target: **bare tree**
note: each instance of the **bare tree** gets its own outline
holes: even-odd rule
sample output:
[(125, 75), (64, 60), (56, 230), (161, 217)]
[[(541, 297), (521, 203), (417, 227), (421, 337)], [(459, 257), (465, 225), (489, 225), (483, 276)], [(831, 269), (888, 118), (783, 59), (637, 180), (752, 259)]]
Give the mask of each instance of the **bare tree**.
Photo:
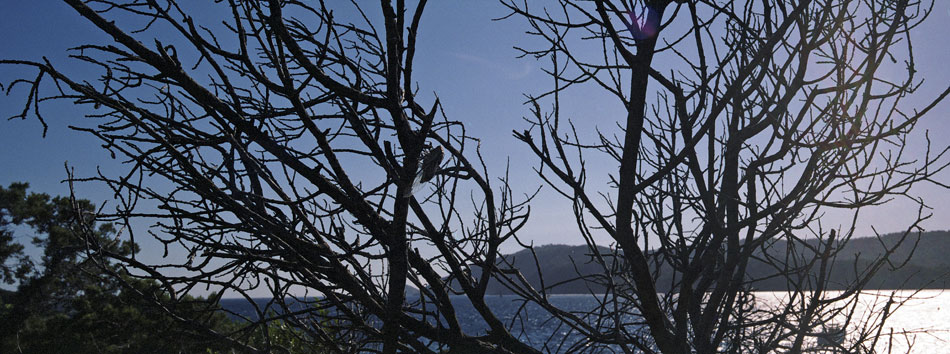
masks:
[[(699, 353), (728, 352), (802, 352), (818, 344), (851, 353), (873, 351), (884, 321), (900, 302), (889, 298), (863, 318), (855, 312), (858, 296), (873, 274), (884, 267), (899, 267), (906, 259), (889, 259), (896, 245), (871, 260), (838, 262), (839, 253), (854, 233), (862, 210), (902, 198), (921, 208), (897, 244), (911, 239), (927, 215), (925, 203), (908, 192), (911, 186), (929, 181), (946, 166), (945, 150), (930, 151), (929, 137), (923, 149), (904, 147), (915, 125), (950, 92), (950, 88), (922, 107), (906, 107), (905, 101), (921, 84), (914, 63), (911, 30), (928, 16), (933, 4), (903, 0), (836, 1), (782, 1), (562, 0), (542, 8), (516, 1), (504, 1), (512, 16), (526, 21), (542, 45), (521, 49), (524, 55), (548, 62), (553, 87), (531, 98), (530, 128), (515, 133), (539, 158), (538, 175), (571, 202), (592, 261), (601, 265), (602, 273), (577, 275), (596, 289), (605, 289), (595, 310), (567, 314), (553, 309), (551, 313), (585, 338), (569, 349), (612, 348), (626, 352)], [(601, 127), (587, 140), (583, 114), (565, 119), (563, 98), (575, 94), (577, 86), (592, 86), (618, 101), (624, 110), (615, 127)], [(768, 281), (789, 290), (787, 297), (766, 300), (752, 290)], [(617, 246), (608, 253), (593, 242), (598, 235), (607, 235)], [(852, 279), (845, 284), (831, 282), (833, 271), (851, 271)], [(543, 294), (528, 291), (526, 297), (549, 309), (553, 307)], [(617, 164), (602, 180), (589, 165)], [(821, 218), (830, 210), (852, 217), (823, 223)], [(840, 328), (822, 329), (837, 320)]]
[[(248, 325), (235, 333), (211, 333), (252, 351), (282, 350), (271, 341), (257, 346), (241, 340), (251, 331), (267, 332), (271, 322), (291, 323), (300, 339), (337, 353), (364, 350), (427, 352), (444, 350), (515, 352), (536, 352), (512, 335), (484, 301), (487, 284), (493, 273), (499, 245), (521, 228), (528, 216), (527, 196), (517, 201), (503, 178), (489, 177), (474, 139), (466, 135), (463, 125), (445, 116), (435, 95), (420, 94), (412, 77), (417, 35), (426, 2), (382, 1), (370, 8), (358, 3), (342, 4), (300, 1), (218, 1), (211, 12), (195, 3), (170, 0), (66, 0), (67, 5), (114, 40), (111, 44), (89, 43), (74, 48), (71, 58), (87, 63), (99, 76), (60, 70), (47, 61), (2, 60), (3, 64), (36, 68), (37, 76), (11, 83), (7, 92), (26, 86), (27, 97), (21, 119), (33, 114), (46, 126), (39, 106), (50, 100), (69, 100), (95, 110), (75, 127), (99, 137), (108, 151), (127, 162), (127, 174), (69, 178), (73, 182), (101, 182), (115, 190), (116, 208), (101, 211), (97, 218), (124, 226), (121, 238), (153, 237), (182, 257), (165, 257), (160, 264), (111, 252), (90, 237), (90, 258), (120, 264), (133, 276), (160, 281), (166, 293), (177, 299), (194, 289), (207, 288), (248, 298), (269, 290), (273, 300), (248, 319)], [(474, 307), (478, 320), (488, 327), (487, 333), (464, 333), (455, 311), (458, 302)], [(409, 285), (421, 294), (406, 299)], [(154, 223), (143, 231), (134, 220)], [(174, 316), (174, 305), (160, 303)]]
[[(377, 5), (272, 0), (216, 2), (216, 12), (175, 0), (63, 0), (113, 39), (113, 44), (88, 43), (75, 48), (72, 56), (97, 71), (96, 77), (58, 69), (46, 61), (1, 60), (1, 64), (33, 67), (37, 76), (10, 83), (7, 92), (25, 86), (27, 98), (19, 117), (35, 116), (45, 125), (40, 105), (61, 98), (93, 109), (76, 128), (99, 137), (107, 150), (128, 162), (127, 174), (71, 178), (71, 182), (100, 182), (115, 190), (116, 208), (99, 211), (97, 219), (121, 225), (119, 237), (156, 239), (181, 257), (165, 257), (161, 263), (114, 253), (90, 236), (89, 259), (118, 263), (132, 275), (158, 281), (173, 300), (202, 287), (250, 298), (266, 288), (272, 299), (234, 333), (216, 333), (178, 316), (195, 330), (251, 351), (283, 351), (278, 342), (250, 343), (251, 330), (267, 335), (272, 322), (290, 323), (299, 339), (334, 352), (538, 352), (511, 330), (529, 305), (538, 307), (569, 335), (551, 339), (544, 350), (686, 353), (773, 351), (801, 352), (819, 339), (851, 352), (872, 352), (883, 322), (897, 304), (885, 300), (877, 318), (854, 317), (858, 293), (879, 268), (900, 266), (888, 253), (855, 267), (855, 279), (847, 284), (829, 283), (838, 254), (856, 226), (826, 228), (818, 221), (825, 209), (859, 210), (908, 195), (910, 186), (927, 181), (946, 166), (942, 150), (916, 159), (902, 147), (914, 126), (950, 89), (919, 110), (907, 111), (900, 102), (917, 88), (909, 30), (929, 13), (925, 5), (909, 1), (571, 1), (538, 12), (514, 1), (503, 3), (549, 45), (523, 53), (550, 61), (554, 88), (532, 98), (531, 128), (515, 133), (540, 160), (540, 177), (572, 202), (579, 230), (601, 272), (577, 276), (602, 293), (595, 309), (565, 309), (550, 302), (552, 284), (533, 286), (498, 249), (527, 222), (530, 194), (516, 199), (505, 178), (490, 177), (473, 138), (441, 109), (437, 96), (421, 93), (412, 77), (418, 30), (426, 2), (382, 1)], [(561, 98), (577, 85), (593, 85), (619, 100), (626, 112), (616, 133), (600, 133), (594, 142), (581, 141), (576, 129), (561, 119)], [(510, 288), (525, 303), (508, 322), (488, 305), (485, 295), (491, 281)], [(608, 192), (594, 193), (585, 164), (590, 158), (619, 164), (607, 178)], [(766, 307), (753, 290), (764, 281), (778, 281), (791, 291)], [(896, 57), (906, 58), (906, 75), (898, 81), (877, 74)], [(843, 315), (850, 335), (840, 342), (819, 326)], [(486, 331), (464, 330), (459, 306), (470, 306)], [(617, 242), (609, 251), (594, 244), (598, 232)], [(174, 316), (175, 304), (152, 299)], [(134, 219), (153, 223), (144, 231)], [(406, 297), (410, 284), (420, 293)], [(902, 241), (918, 228), (913, 222)]]

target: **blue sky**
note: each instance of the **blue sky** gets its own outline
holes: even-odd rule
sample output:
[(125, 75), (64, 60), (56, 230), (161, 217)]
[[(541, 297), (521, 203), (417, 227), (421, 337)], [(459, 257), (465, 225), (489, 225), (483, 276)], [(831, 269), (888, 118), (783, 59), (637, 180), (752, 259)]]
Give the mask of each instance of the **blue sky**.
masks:
[[(438, 92), (448, 115), (467, 124), (470, 134), (481, 138), (485, 155), (495, 158), (489, 169), (499, 176), (509, 159), (515, 190), (527, 193), (542, 183), (530, 169), (537, 163), (527, 149), (512, 137), (511, 131), (528, 127), (521, 118), (529, 113), (522, 94), (542, 92), (551, 82), (539, 69), (543, 64), (531, 59), (518, 59), (513, 46), (528, 43), (523, 22), (517, 19), (493, 22), (492, 18), (506, 14), (505, 9), (495, 1), (431, 1), (423, 20), (415, 76), (423, 92)], [(44, 140), (41, 125), (35, 120), (0, 120), (0, 184), (5, 186), (14, 181), (29, 181), (35, 191), (57, 194), (66, 194), (69, 188), (61, 182), (66, 176), (64, 165), (67, 161), (79, 177), (93, 175), (100, 169), (106, 173), (124, 170), (119, 162), (111, 159), (94, 137), (67, 128), (84, 114), (63, 101), (43, 108), (50, 128)], [(57, 1), (3, 1), (0, 9), (0, 58), (38, 60), (45, 56), (55, 65), (68, 71), (79, 67), (66, 58), (67, 48), (87, 42), (106, 41), (106, 37), (77, 16), (67, 5)], [(950, 26), (950, 4), (938, 0), (932, 18), (914, 32), (918, 69), (927, 80), (919, 92), (921, 99), (932, 98), (950, 82), (950, 70), (946, 64), (950, 48), (947, 43)], [(549, 192), (543, 192), (533, 205), (532, 218), (522, 236), (538, 244), (555, 243), (579, 244), (569, 203)], [(622, 116), (611, 99), (582, 91), (567, 100), (575, 122), (583, 125), (595, 116), (610, 121)], [(866, 226), (857, 233), (869, 234), (873, 225), (880, 232), (896, 231), (904, 227), (916, 210), (909, 210), (910, 204), (892, 203), (865, 213)], [(929, 230), (950, 229), (950, 192), (931, 186), (923, 186), (913, 192), (927, 197), (935, 217), (923, 224)], [(950, 142), (950, 102), (944, 102), (933, 112), (920, 128), (931, 130), (936, 145), (941, 146)], [(0, 113), (4, 118), (19, 112), (24, 92), (19, 91), (17, 96), (0, 98)], [(80, 196), (100, 202), (111, 199), (109, 192), (95, 185), (80, 185)], [(0, 66), (0, 82), (7, 83), (13, 78), (34, 73), (9, 66)], [(950, 183), (950, 174), (944, 173), (941, 182)]]

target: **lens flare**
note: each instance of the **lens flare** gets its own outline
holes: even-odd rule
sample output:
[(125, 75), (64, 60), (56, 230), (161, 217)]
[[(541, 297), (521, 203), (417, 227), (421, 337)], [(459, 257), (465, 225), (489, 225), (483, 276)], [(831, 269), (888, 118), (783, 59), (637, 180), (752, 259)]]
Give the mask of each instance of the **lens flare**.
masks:
[(657, 34), (659, 26), (659, 20), (656, 11), (654, 11), (649, 7), (644, 7), (643, 11), (645, 16), (641, 21), (640, 17), (633, 11), (628, 11), (629, 20), (628, 29), (634, 38), (640, 40), (653, 37)]

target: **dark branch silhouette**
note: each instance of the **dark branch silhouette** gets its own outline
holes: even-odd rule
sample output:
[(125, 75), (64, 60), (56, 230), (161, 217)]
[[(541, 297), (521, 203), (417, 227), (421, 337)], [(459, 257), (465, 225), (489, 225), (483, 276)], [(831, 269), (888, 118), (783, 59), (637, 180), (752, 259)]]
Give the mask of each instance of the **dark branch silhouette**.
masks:
[[(90, 72), (64, 72), (46, 61), (0, 60), (0, 64), (31, 68), (37, 75), (8, 84), (7, 93), (28, 90), (20, 117), (34, 116), (46, 127), (40, 106), (51, 100), (70, 100), (90, 113), (72, 126), (95, 136), (129, 167), (123, 175), (70, 176), (70, 182), (104, 183), (115, 192), (115, 208), (98, 212), (97, 221), (117, 224), (131, 243), (145, 236), (162, 242), (166, 256), (160, 264), (110, 251), (89, 236), (88, 258), (161, 284), (173, 302), (193, 290), (206, 289), (242, 296), (255, 304), (257, 314), (235, 333), (218, 333), (178, 316), (187, 327), (258, 353), (288, 350), (275, 342), (241, 342), (249, 331), (268, 335), (268, 322), (295, 326), (302, 339), (333, 351), (527, 353), (545, 351), (677, 353), (803, 352), (818, 344), (850, 352), (873, 351), (886, 318), (901, 302), (888, 298), (871, 317), (858, 316), (855, 307), (862, 289), (878, 270), (906, 262), (889, 256), (903, 241), (912, 242), (920, 221), (928, 217), (925, 203), (909, 194), (910, 187), (931, 180), (947, 166), (944, 148), (913, 157), (904, 145), (916, 125), (950, 90), (923, 107), (905, 107), (904, 101), (919, 85), (909, 33), (930, 12), (926, 4), (910, 0), (822, 1), (559, 0), (534, 9), (527, 2), (503, 1), (513, 17), (525, 20), (543, 46), (519, 48), (525, 56), (549, 61), (553, 87), (530, 98), (529, 128), (514, 133), (539, 160), (538, 176), (568, 200), (589, 253), (574, 262), (597, 265), (598, 273), (576, 275), (592, 291), (597, 307), (581, 311), (557, 306), (549, 295), (560, 283), (533, 285), (498, 248), (505, 241), (521, 244), (538, 261), (534, 248), (516, 237), (529, 216), (531, 193), (520, 196), (502, 179), (489, 174), (475, 140), (413, 78), (416, 40), (427, 1), (380, 0), (379, 4), (261, 0), (215, 2), (211, 13), (190, 2), (170, 0), (63, 0), (113, 40), (110, 44), (90, 43), (74, 48), (71, 57), (88, 65)], [(905, 197), (920, 206), (919, 217), (884, 255), (853, 262), (854, 282), (828, 285), (840, 250), (853, 236), (859, 210)], [(594, 86), (623, 105), (616, 127), (600, 127), (593, 141), (582, 141), (575, 123), (561, 117), (562, 100), (580, 86)], [(525, 342), (522, 332), (528, 307), (539, 308), (557, 329), (539, 349)], [(490, 283), (515, 293), (522, 307), (505, 318), (485, 300)], [(855, 217), (849, 226), (827, 226), (820, 221), (826, 210), (844, 210)], [(784, 284), (788, 297), (765, 299), (754, 288), (763, 281)], [(461, 305), (470, 307), (485, 331), (466, 331), (458, 314)], [(604, 179), (588, 174), (587, 162), (616, 165)], [(893, 68), (900, 59), (904, 76), (881, 76), (881, 67)], [(152, 301), (174, 317), (176, 308), (153, 295)], [(250, 300), (264, 290), (272, 300), (263, 306)], [(593, 241), (603, 234), (615, 242), (610, 248)]]
[[(875, 272), (885, 267), (898, 267), (907, 259), (891, 259), (890, 255), (903, 241), (914, 240), (919, 222), (929, 217), (925, 203), (907, 192), (913, 184), (926, 183), (947, 166), (946, 149), (931, 152), (928, 138), (925, 153), (912, 153), (904, 146), (914, 126), (950, 92), (949, 88), (924, 107), (907, 107), (904, 102), (919, 85), (909, 31), (927, 16), (931, 5), (915, 1), (583, 1), (563, 0), (540, 9), (515, 1), (505, 1), (511, 17), (526, 20), (541, 46), (520, 48), (524, 56), (549, 62), (553, 87), (531, 97), (530, 128), (513, 133), (539, 158), (538, 175), (571, 202), (592, 261), (602, 266), (601, 274), (583, 275), (590, 288), (603, 292), (598, 308), (581, 314), (550, 311), (554, 316), (587, 339), (568, 349), (620, 348), (628, 352), (696, 353), (803, 352), (818, 343), (846, 352), (872, 351), (888, 312), (900, 303), (887, 302), (872, 313), (884, 316), (871, 319), (858, 316), (854, 309), (858, 296)], [(839, 252), (854, 234), (860, 210), (904, 197), (919, 206), (919, 216), (888, 251), (851, 263), (836, 262)], [(590, 140), (578, 131), (586, 117), (563, 118), (564, 98), (589, 85), (618, 100), (625, 114), (614, 127), (600, 127)], [(790, 290), (786, 298), (771, 299), (753, 290), (768, 283)], [(853, 282), (829, 285), (830, 273), (853, 265)], [(604, 180), (596, 180), (586, 165), (617, 165)], [(851, 212), (852, 221), (821, 222), (827, 210)], [(607, 235), (616, 245), (608, 251), (594, 243), (594, 235)], [(527, 295), (547, 308), (551, 306), (542, 292)], [(903, 76), (882, 75), (882, 68), (903, 70)], [(840, 321), (839, 330), (821, 330)]]
[[(523, 353), (536, 351), (515, 338), (484, 302), (485, 290), (494, 269), (473, 273), (471, 267), (496, 264), (499, 245), (522, 228), (528, 215), (527, 196), (517, 201), (504, 180), (488, 175), (474, 139), (465, 133), (464, 125), (445, 116), (435, 95), (419, 95), (412, 75), (417, 35), (426, 1), (415, 2), (409, 9), (404, 1), (383, 1), (375, 6), (384, 16), (373, 21), (361, 4), (285, 1), (229, 1), (216, 3), (217, 12), (196, 14), (195, 3), (178, 1), (66, 1), (77, 13), (115, 40), (110, 44), (85, 44), (74, 49), (71, 57), (89, 64), (100, 76), (90, 83), (84, 73), (64, 72), (47, 62), (3, 60), (3, 64), (27, 66), (39, 71), (35, 78), (12, 83), (10, 90), (26, 84), (30, 90), (23, 116), (32, 111), (42, 120), (39, 103), (64, 98), (94, 111), (75, 128), (97, 136), (114, 156), (121, 156), (130, 168), (123, 176), (71, 177), (72, 182), (101, 182), (114, 189), (118, 207), (99, 213), (97, 219), (127, 226), (126, 238), (155, 237), (169, 252), (188, 254), (159, 265), (107, 250), (90, 238), (90, 258), (120, 264), (137, 277), (158, 280), (175, 299), (195, 289), (210, 288), (249, 299), (265, 290), (274, 298), (238, 333), (216, 333), (221, 337), (241, 338), (244, 331), (267, 331), (267, 322), (283, 321), (303, 330), (306, 339), (336, 352), (366, 350), (428, 352), (455, 348)], [(455, 314), (455, 295), (463, 295), (490, 333), (464, 333)], [(247, 350), (266, 352), (282, 350), (267, 343)], [(136, 229), (134, 218), (154, 223), (149, 229)], [(405, 297), (410, 286), (419, 290), (419, 296)], [(334, 8), (354, 15), (335, 16)], [(422, 188), (412, 194), (413, 182)], [(459, 288), (448, 287), (449, 277)]]

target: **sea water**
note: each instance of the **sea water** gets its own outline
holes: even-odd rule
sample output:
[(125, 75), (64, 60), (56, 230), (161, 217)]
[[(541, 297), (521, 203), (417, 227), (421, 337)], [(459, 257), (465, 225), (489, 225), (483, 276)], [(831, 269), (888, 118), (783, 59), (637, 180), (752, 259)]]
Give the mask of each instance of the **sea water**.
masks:
[[(911, 353), (950, 353), (950, 290), (927, 290), (916, 292), (905, 290), (877, 290), (863, 292), (858, 298), (855, 317), (863, 318), (880, 309), (892, 296), (903, 304), (894, 309), (881, 331), (881, 336), (875, 345), (879, 353), (907, 353), (909, 347)], [(511, 333), (527, 344), (547, 352), (554, 352), (561, 343), (572, 344), (582, 339), (579, 334), (566, 328), (558, 321), (553, 321), (548, 313), (533, 302), (525, 305), (516, 295), (490, 295), (485, 298), (487, 304), (501, 321), (509, 326)], [(464, 332), (471, 335), (482, 335), (489, 329), (477, 312), (464, 297), (453, 297), (457, 317)], [(585, 311), (596, 307), (598, 298), (592, 295), (552, 295), (549, 299), (550, 303), (565, 311)], [(254, 307), (244, 299), (222, 299), (221, 306), (245, 318), (257, 318)], [(756, 292), (757, 301), (764, 307), (775, 306), (787, 300), (789, 294), (785, 292)], [(271, 299), (254, 299), (262, 309)], [(841, 318), (831, 322), (843, 323), (845, 319)], [(521, 310), (520, 316), (515, 315)]]

